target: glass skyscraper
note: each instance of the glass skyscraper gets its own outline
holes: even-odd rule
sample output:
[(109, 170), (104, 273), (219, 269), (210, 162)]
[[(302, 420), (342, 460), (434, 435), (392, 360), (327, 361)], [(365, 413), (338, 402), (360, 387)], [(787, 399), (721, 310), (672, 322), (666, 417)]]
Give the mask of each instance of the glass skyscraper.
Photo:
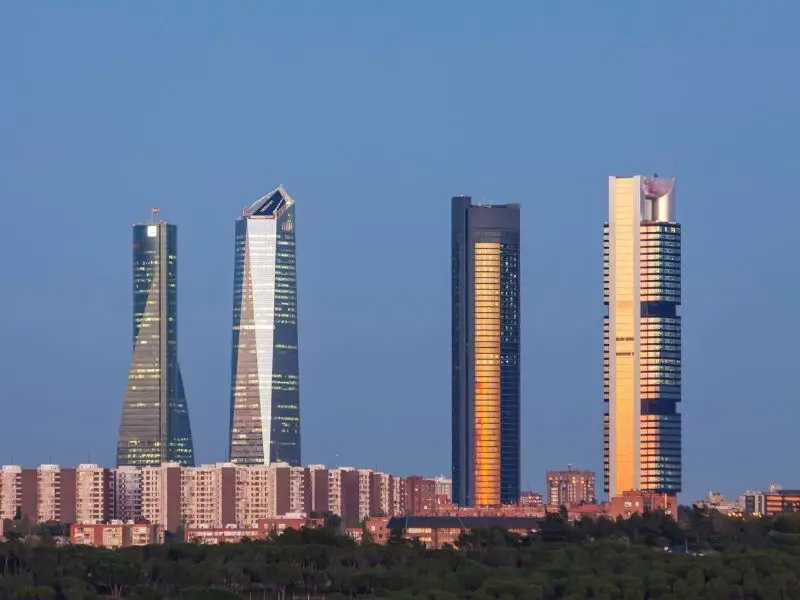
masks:
[(294, 201), (281, 185), (244, 210), (236, 225), (232, 358), (229, 458), (234, 463), (244, 465), (258, 465), (283, 462), (296, 466), (301, 464), (297, 311)]
[(117, 449), (117, 466), (157, 466), (164, 462), (176, 462), (186, 466), (194, 466), (193, 444), (186, 397), (178, 360), (177, 324), (177, 226), (165, 222), (133, 225), (133, 353), (124, 400)]
[(605, 490), (611, 497), (633, 490), (675, 496), (681, 489), (681, 415), (678, 410), (681, 394), (681, 320), (677, 309), (681, 302), (681, 229), (675, 218), (675, 180), (666, 178), (635, 176), (631, 177), (609, 177), (609, 217), (604, 229), (604, 301), (608, 309), (604, 322), (604, 399), (607, 405), (604, 423), (604, 470)]
[(519, 502), (520, 483), (520, 205), (473, 205), (470, 197), (460, 196), (452, 199), (452, 469), (454, 502), (463, 506), (492, 506)]

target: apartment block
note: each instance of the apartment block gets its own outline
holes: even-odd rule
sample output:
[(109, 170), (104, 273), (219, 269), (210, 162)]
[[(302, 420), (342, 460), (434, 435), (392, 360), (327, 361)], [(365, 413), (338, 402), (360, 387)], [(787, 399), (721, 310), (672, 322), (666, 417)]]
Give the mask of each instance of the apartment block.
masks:
[(360, 524), (373, 513), (372, 499), (374, 495), (379, 502), (379, 500), (373, 491), (373, 471), (366, 469), (357, 469), (358, 479), (358, 520)]
[(59, 465), (40, 465), (37, 470), (37, 522), (61, 522), (61, 471)]
[(274, 505), (273, 491), (274, 473), (268, 466), (259, 465), (245, 468), (238, 468), (236, 472), (236, 486), (238, 491), (236, 502), (236, 522), (241, 526), (251, 526), (261, 519), (265, 519), (271, 516)]
[(22, 500), (22, 468), (15, 465), (4, 465), (0, 471), (0, 519), (14, 519), (18, 509), (21, 510)]
[(329, 478), (328, 469), (323, 465), (311, 465), (307, 467), (309, 486), (309, 512), (320, 513), (328, 511), (330, 506), (329, 495)]
[(546, 477), (546, 494), (547, 504), (554, 506), (566, 506), (584, 503), (596, 503), (595, 487), (596, 483), (596, 475), (593, 471), (583, 470), (574, 470), (570, 464), (566, 470), (548, 471)]
[(113, 471), (111, 477), (111, 493), (113, 505), (112, 513), (114, 518), (126, 522), (140, 520), (142, 516), (142, 470), (132, 466), (120, 466)]
[(176, 531), (181, 524), (181, 466), (177, 463), (166, 463), (156, 467), (141, 467), (141, 514), (143, 519), (160, 526), (169, 531)]
[(340, 516), (344, 527), (356, 527), (360, 524), (359, 479), (359, 472), (351, 467), (338, 467), (328, 470), (329, 487), (328, 488), (329, 512)]
[(279, 512), (277, 516), (288, 514), (303, 514), (310, 513), (311, 498), (310, 479), (308, 470), (303, 467), (290, 466), (286, 465), (281, 467), (288, 471), (288, 486), (278, 491), (285, 489), (288, 493), (287, 506), (286, 512)]
[(436, 483), (433, 479), (429, 479), (418, 476), (410, 476), (405, 479), (405, 499), (404, 514), (413, 515), (420, 515), (432, 512), (436, 506)]
[(75, 521), (81, 523), (101, 523), (108, 520), (111, 516), (113, 503), (110, 493), (111, 485), (111, 471), (94, 464), (80, 464), (75, 471)]
[(204, 465), (193, 468), (181, 468), (181, 520), (183, 525), (189, 527), (221, 527), (236, 523), (235, 499), (236, 487), (236, 467), (231, 463), (219, 463), (214, 465)]

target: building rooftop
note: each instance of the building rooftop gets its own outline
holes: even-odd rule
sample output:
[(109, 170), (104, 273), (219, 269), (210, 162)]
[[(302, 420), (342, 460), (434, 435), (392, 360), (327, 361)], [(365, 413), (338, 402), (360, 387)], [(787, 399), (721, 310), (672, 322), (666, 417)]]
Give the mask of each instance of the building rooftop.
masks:
[(286, 208), (293, 205), (294, 201), (283, 186), (279, 185), (276, 189), (265, 195), (244, 210), (242, 214), (243, 217), (259, 216), (268, 217), (275, 217)]

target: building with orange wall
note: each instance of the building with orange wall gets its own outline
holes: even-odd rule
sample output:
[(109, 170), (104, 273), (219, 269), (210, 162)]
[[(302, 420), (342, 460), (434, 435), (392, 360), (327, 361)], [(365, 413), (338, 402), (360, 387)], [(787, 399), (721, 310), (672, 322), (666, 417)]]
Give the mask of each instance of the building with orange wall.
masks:
[(607, 405), (604, 423), (604, 488), (611, 498), (629, 490), (640, 490), (647, 493), (677, 495), (681, 490), (681, 414), (677, 408), (681, 398), (681, 318), (677, 310), (681, 302), (681, 226), (675, 219), (675, 179), (637, 176), (629, 177), (609, 177), (609, 216), (604, 228), (604, 303), (608, 307), (604, 322), (604, 399)]
[(495, 506), (518, 503), (520, 490), (520, 210), (519, 204), (497, 205), (475, 205), (467, 195), (452, 198), (452, 484), (453, 502), (462, 506)]

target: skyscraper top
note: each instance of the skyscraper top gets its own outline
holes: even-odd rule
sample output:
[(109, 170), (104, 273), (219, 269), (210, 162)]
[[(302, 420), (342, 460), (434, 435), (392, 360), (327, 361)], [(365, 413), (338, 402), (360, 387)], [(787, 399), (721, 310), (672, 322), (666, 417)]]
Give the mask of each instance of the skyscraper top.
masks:
[(614, 182), (626, 180), (630, 181), (635, 188), (634, 193), (638, 194), (641, 220), (647, 222), (676, 223), (675, 178), (664, 178), (655, 174), (651, 177), (639, 175), (629, 176), (610, 176), (610, 186)]
[(461, 194), (452, 198), (452, 200), (463, 200), (468, 205), (472, 207), (481, 208), (520, 208), (520, 204), (516, 203), (506, 203), (502, 204), (485, 202), (483, 201), (476, 203), (472, 203), (472, 197), (465, 195)]
[(287, 208), (293, 205), (294, 201), (283, 186), (279, 185), (276, 189), (265, 195), (251, 205), (243, 211), (242, 216), (247, 217), (257, 216), (262, 217), (269, 217), (273, 218), (277, 216)]

